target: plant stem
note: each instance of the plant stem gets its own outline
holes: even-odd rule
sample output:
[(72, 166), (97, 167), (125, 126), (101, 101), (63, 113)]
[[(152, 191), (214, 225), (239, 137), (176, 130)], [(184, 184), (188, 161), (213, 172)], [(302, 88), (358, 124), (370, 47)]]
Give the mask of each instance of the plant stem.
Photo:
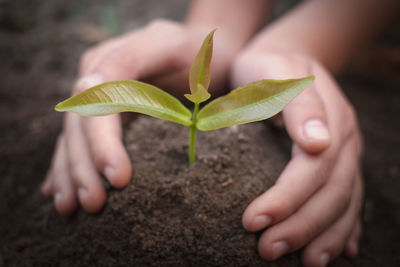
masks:
[(197, 130), (196, 121), (197, 123), (197, 115), (199, 107), (199, 103), (195, 103), (194, 111), (193, 114), (192, 123), (190, 126), (190, 132), (189, 151), (189, 165), (192, 165), (195, 161), (195, 146)]

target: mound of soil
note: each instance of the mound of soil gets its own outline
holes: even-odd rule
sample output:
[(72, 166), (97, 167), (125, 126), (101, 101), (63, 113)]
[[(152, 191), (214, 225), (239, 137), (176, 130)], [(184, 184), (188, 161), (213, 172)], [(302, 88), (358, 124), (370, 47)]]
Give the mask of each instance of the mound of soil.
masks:
[[(119, 264), (133, 266), (155, 266), (164, 265), (179, 266), (240, 265), (261, 266), (266, 263), (258, 256), (256, 249), (257, 239), (255, 234), (247, 233), (241, 225), (241, 215), (247, 205), (267, 188), (271, 186), (288, 159), (288, 155), (279, 144), (288, 143), (260, 122), (206, 133), (200, 132), (198, 138), (198, 160), (189, 168), (188, 163), (188, 128), (148, 117), (141, 117), (130, 125), (125, 132), (126, 146), (131, 156), (134, 173), (130, 184), (122, 190), (110, 190), (108, 203), (103, 211), (94, 217), (82, 212), (69, 221), (59, 217), (51, 207), (46, 209), (46, 223), (39, 219), (30, 225), (30, 239), (27, 244), (24, 236), (7, 249), (18, 252), (12, 256), (19, 262), (33, 262), (37, 264), (96, 265), (104, 265)], [(296, 265), (298, 259), (293, 255), (283, 259)], [(6, 263), (12, 259), (5, 258)]]

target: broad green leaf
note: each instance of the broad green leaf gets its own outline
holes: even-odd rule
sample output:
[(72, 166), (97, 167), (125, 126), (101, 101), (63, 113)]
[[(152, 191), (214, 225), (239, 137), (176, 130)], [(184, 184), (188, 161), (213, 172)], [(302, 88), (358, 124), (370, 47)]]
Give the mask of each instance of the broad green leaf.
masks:
[(136, 112), (145, 114), (154, 117), (175, 122), (187, 126), (191, 124), (191, 113), (181, 102), (171, 95), (156, 87), (142, 82), (130, 80), (118, 81), (108, 82), (98, 85), (80, 93), (58, 104), (55, 108), (56, 111), (68, 111), (77, 113), (81, 115), (94, 116), (106, 115), (121, 112)]
[(201, 47), (192, 64), (190, 69), (189, 80), (190, 90), (192, 94), (195, 94), (198, 88), (197, 84), (201, 84), (207, 92), (210, 82), (210, 65), (212, 56), (213, 46), (213, 36), (216, 30), (216, 29), (212, 30), (206, 37)]
[(196, 92), (193, 94), (184, 94), (185, 97), (192, 102), (196, 104), (203, 102), (209, 99), (211, 96), (204, 87), (200, 84), (198, 84), (198, 88)]
[(197, 124), (197, 128), (204, 131), (213, 130), (225, 127), (256, 121), (263, 120), (273, 116), (279, 112), (292, 100), (298, 95), (314, 81), (314, 75), (300, 79), (278, 80), (263, 80), (254, 82), (234, 90), (225, 96), (220, 97), (209, 103), (198, 113)]

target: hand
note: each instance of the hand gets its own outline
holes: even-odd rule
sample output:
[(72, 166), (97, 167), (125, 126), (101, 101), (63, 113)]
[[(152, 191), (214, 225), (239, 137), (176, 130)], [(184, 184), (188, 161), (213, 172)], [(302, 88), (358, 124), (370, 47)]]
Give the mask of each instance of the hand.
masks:
[(351, 257), (357, 255), (357, 246), (361, 231), (359, 215), (363, 192), (359, 162), (362, 146), (355, 112), (329, 73), (315, 61), (305, 56), (272, 49), (247, 49), (234, 61), (232, 71), (233, 83), (235, 87), (256, 80), (268, 78), (279, 79), (302, 77), (314, 74), (316, 79), (312, 86), (304, 91), (283, 110), (283, 119), (287, 130), (293, 141), (292, 158), (278, 179), (275, 185), (256, 199), (248, 206), (243, 215), (243, 226), (250, 231), (257, 231), (265, 229), (259, 240), (258, 249), (262, 257), (268, 260), (274, 260), (285, 254), (303, 248), (302, 257), (304, 266), (324, 266), (342, 252)]
[[(54, 197), (54, 204), (60, 214), (68, 215), (74, 212), (80, 203), (87, 212), (97, 212), (102, 208), (106, 200), (106, 191), (102, 183), (102, 174), (116, 189), (126, 186), (130, 180), (131, 174), (131, 167), (128, 155), (124, 148), (121, 139), (122, 134), (120, 116), (116, 115), (100, 117), (81, 117), (75, 114), (67, 113), (65, 118), (63, 131), (58, 140), (51, 166), (46, 179), (41, 189), (43, 194), (49, 197)], [(181, 96), (188, 91), (188, 75), (190, 65), (200, 46), (203, 39), (211, 29), (205, 29), (190, 27), (167, 21), (157, 21), (142, 29), (105, 42), (87, 51), (83, 56), (80, 63), (79, 77), (74, 87), (73, 94), (78, 93), (97, 84), (111, 80), (132, 79), (143, 79)], [(213, 80), (210, 89), (222, 88), (221, 84), (225, 82), (230, 62), (231, 54), (226, 48), (223, 35), (216, 35), (217, 42), (214, 49), (213, 72)]]

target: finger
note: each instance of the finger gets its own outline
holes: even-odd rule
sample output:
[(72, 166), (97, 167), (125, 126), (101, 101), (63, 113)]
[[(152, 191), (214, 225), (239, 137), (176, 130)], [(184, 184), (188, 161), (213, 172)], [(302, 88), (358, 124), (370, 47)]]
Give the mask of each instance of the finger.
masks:
[(94, 72), (92, 71), (99, 63), (103, 58), (106, 55), (111, 51), (116, 50), (123, 46), (124, 43), (128, 41), (129, 37), (132, 34), (128, 34), (120, 37), (114, 38), (101, 43), (98, 45), (86, 51), (81, 57), (79, 68), (79, 76), (84, 77), (82, 76), (88, 76), (86, 75)]
[(64, 139), (63, 134), (61, 134), (58, 138), (56, 144), (54, 151), (55, 151), (53, 156), (52, 159), (50, 167), (45, 179), (41, 186), (41, 191), (44, 196), (50, 198), (52, 197), (54, 193), (53, 180), (55, 170), (55, 167), (57, 160), (60, 156), (61, 143), (61, 139)]
[(68, 171), (68, 161), (66, 143), (64, 136), (61, 136), (58, 141), (57, 148), (57, 152), (54, 163), (53, 170), (53, 177), (54, 203), (57, 210), (60, 214), (65, 215), (70, 215), (76, 210), (77, 206), (77, 201), (76, 196), (75, 189)]
[(273, 226), (262, 235), (259, 241), (259, 250), (261, 255), (267, 259), (275, 259), (286, 253), (296, 250), (304, 246), (330, 225), (343, 213), (351, 199), (351, 194), (353, 190), (355, 175), (357, 168), (357, 158), (353, 154), (355, 153), (353, 143), (348, 143), (343, 149), (336, 166), (325, 185), (313, 195), (294, 213), (284, 221)]
[(52, 187), (53, 181), (52, 176), (49, 172), (46, 177), (44, 182), (42, 184), (40, 188), (41, 193), (47, 198), (51, 198), (53, 195), (53, 185)]
[(120, 188), (126, 186), (130, 180), (132, 171), (129, 157), (122, 142), (122, 132), (120, 118), (117, 114), (109, 116), (99, 117), (82, 118), (83, 122), (83, 130), (87, 138), (88, 144), (92, 157), (97, 169), (101, 172), (114, 187)]
[(358, 253), (358, 244), (361, 234), (361, 224), (360, 219), (358, 219), (353, 227), (353, 229), (349, 239), (346, 244), (345, 249), (345, 255), (350, 258), (355, 257)]
[(103, 206), (106, 199), (106, 193), (94, 163), (91, 158), (86, 138), (84, 135), (81, 124), (81, 119), (78, 115), (71, 113), (67, 113), (65, 122), (66, 124), (66, 141), (70, 175), (78, 193), (79, 200), (84, 209), (90, 212), (98, 212)]
[(319, 157), (307, 154), (303, 152), (298, 152), (292, 159), (281, 174), (274, 186), (254, 200), (246, 209), (243, 215), (243, 226), (249, 231), (257, 231), (270, 225), (281, 221), (288, 217), (304, 204), (304, 202), (320, 188), (330, 174), (332, 166), (335, 162), (327, 161), (321, 156)]
[[(95, 65), (89, 65), (83, 64), (81, 71), (83, 75), (76, 84), (75, 93), (104, 81), (123, 79), (139, 78), (150, 76), (160, 70), (175, 68), (179, 68), (188, 63), (186, 58), (176, 56), (181, 54), (183, 48), (187, 50), (186, 43), (179, 38), (170, 38), (171, 32), (177, 30), (176, 24), (161, 23), (146, 30), (137, 31), (129, 37), (129, 42), (125, 42), (123, 46), (120, 43), (106, 51), (102, 50), (101, 57), (97, 60)], [(84, 168), (90, 168), (90, 164), (94, 165), (99, 171), (105, 175), (114, 186), (119, 187), (126, 185), (130, 178), (131, 170), (129, 159), (124, 149), (121, 139), (121, 129), (119, 116), (109, 116), (100, 118), (86, 118), (81, 120), (84, 124), (82, 137), (76, 139), (82, 139), (81, 145), (85, 145), (89, 151), (88, 155), (83, 156), (88, 159)], [(94, 178), (89, 178), (88, 185), (94, 186)], [(74, 178), (78, 184), (82, 183), (83, 178)], [(162, 24), (165, 30), (161, 31), (159, 29)], [(88, 172), (94, 172), (91, 168)], [(175, 59), (180, 57), (180, 61)], [(188, 54), (190, 58), (190, 53), (182, 53)], [(72, 147), (77, 145), (71, 144)], [(154, 30), (158, 27), (158, 31)], [(72, 130), (70, 135), (73, 135)]]
[[(102, 52), (102, 58), (98, 60), (96, 66), (90, 66), (90, 74), (84, 69), (80, 71), (88, 75), (80, 78), (76, 85), (75, 93), (80, 92), (89, 87), (108, 80), (126, 79), (149, 75), (153, 72), (159, 69), (170, 69), (174, 66), (172, 59), (175, 51), (171, 54), (168, 48), (177, 47), (176, 41), (166, 36), (158, 36), (161, 34), (150, 35), (145, 31), (138, 31), (130, 37), (129, 45), (122, 46), (118, 45), (106, 53)], [(83, 118), (84, 133), (87, 137), (90, 153), (98, 170), (106, 176), (110, 183), (117, 187), (123, 187), (128, 183), (131, 176), (131, 168), (129, 158), (125, 150), (121, 140), (121, 129), (119, 116), (116, 115), (112, 116), (93, 118)], [(132, 51), (141, 51), (141, 53), (132, 53)], [(150, 40), (150, 36), (155, 40)]]
[(338, 220), (334, 224), (315, 239), (307, 246), (303, 252), (302, 259), (305, 266), (325, 266), (330, 261), (338, 256), (342, 252), (344, 245), (348, 239), (356, 222), (357, 222), (362, 199), (362, 187), (360, 179), (357, 178), (354, 191), (350, 205), (343, 216)]
[(318, 153), (328, 148), (331, 142), (331, 135), (329, 131), (324, 104), (316, 90), (313, 87), (317, 85), (313, 85), (304, 91), (289, 104), (283, 111), (283, 116), (285, 125), (289, 134), (295, 143), (299, 145), (304, 151), (311, 153)]
[[(83, 130), (87, 140), (90, 153), (98, 172), (102, 173), (113, 186), (119, 188), (126, 186), (130, 180), (131, 176), (131, 166), (129, 157), (122, 143), (122, 132), (120, 116), (116, 114), (113, 115), (97, 117), (81, 117)], [(105, 81), (100, 73), (95, 73), (93, 74), (82, 78), (76, 83), (75, 92), (80, 92), (86, 89), (86, 88), (94, 86)]]

